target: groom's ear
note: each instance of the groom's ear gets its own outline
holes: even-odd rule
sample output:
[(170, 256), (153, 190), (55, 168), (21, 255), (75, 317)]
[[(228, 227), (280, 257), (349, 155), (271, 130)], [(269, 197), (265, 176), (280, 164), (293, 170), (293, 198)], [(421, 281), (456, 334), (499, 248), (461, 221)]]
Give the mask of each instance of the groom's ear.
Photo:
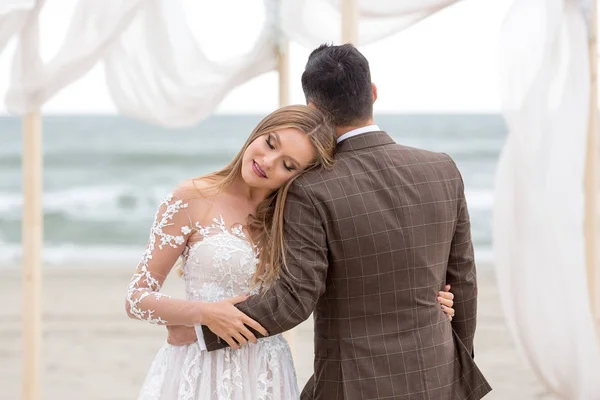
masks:
[(374, 104), (377, 99), (377, 87), (373, 82), (372, 85), (372, 95), (373, 102)]

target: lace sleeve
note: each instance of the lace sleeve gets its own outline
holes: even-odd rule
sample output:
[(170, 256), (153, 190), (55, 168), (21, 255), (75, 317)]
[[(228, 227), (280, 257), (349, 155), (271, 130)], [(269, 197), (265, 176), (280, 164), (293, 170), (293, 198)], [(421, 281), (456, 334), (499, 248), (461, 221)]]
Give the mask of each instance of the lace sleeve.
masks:
[(171, 324), (184, 325), (192, 325), (197, 322), (197, 311), (200, 302), (172, 298), (159, 292), (166, 277), (184, 250), (187, 241), (192, 231), (192, 224), (187, 209), (189, 205), (171, 193), (163, 201), (159, 207), (150, 234), (148, 244), (135, 273), (131, 280), (127, 291), (126, 302), (126, 310), (130, 317), (161, 325)]

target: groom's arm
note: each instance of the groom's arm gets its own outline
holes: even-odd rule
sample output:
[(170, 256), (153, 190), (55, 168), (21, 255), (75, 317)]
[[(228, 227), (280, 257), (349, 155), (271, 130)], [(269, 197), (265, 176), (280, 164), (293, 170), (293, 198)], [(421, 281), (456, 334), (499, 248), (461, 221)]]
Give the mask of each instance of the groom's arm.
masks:
[[(287, 269), (282, 265), (280, 278), (264, 293), (251, 297), (237, 306), (240, 310), (259, 323), (272, 335), (291, 329), (307, 319), (313, 311), (320, 296), (324, 293), (328, 264), (328, 257), (326, 236), (321, 219), (306, 189), (296, 181), (289, 189), (285, 207), (284, 220), (284, 236), (286, 244), (286, 255)], [(206, 326), (202, 326), (204, 340), (209, 351), (228, 346), (224, 340), (218, 341), (216, 336)], [(257, 338), (262, 337), (259, 333), (252, 330)]]
[(458, 197), (458, 219), (450, 250), (447, 273), (447, 284), (450, 284), (455, 295), (454, 307), (456, 313), (452, 320), (452, 327), (473, 358), (474, 356), (473, 342), (476, 326), (477, 302), (477, 291), (476, 270), (473, 247), (471, 238), (469, 214), (464, 193), (464, 184), (458, 170), (454, 164), (459, 178)]

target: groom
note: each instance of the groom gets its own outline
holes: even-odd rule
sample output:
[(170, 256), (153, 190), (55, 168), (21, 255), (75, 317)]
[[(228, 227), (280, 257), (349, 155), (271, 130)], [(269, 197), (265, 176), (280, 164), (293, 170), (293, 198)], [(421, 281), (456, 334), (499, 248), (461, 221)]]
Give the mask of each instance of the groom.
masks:
[[(322, 45), (311, 53), (302, 77), (302, 86), (308, 103), (332, 115), (338, 134), (335, 166), (331, 169), (307, 172), (297, 179), (289, 191), (285, 212), (285, 230), (288, 271), (263, 295), (251, 297), (236, 307), (266, 328), (271, 335), (291, 329), (315, 313), (315, 350), (314, 375), (303, 390), (302, 399), (479, 399), (492, 390), (473, 361), (473, 341), (476, 324), (477, 286), (469, 219), (461, 175), (450, 156), (399, 145), (373, 122), (373, 103), (377, 97), (377, 89), (371, 82), (368, 61), (354, 46), (347, 44), (340, 46)], [(437, 293), (450, 283), (456, 297), (454, 318), (450, 323), (436, 302)], [(204, 341), (209, 351), (227, 346), (209, 329), (203, 326)]]

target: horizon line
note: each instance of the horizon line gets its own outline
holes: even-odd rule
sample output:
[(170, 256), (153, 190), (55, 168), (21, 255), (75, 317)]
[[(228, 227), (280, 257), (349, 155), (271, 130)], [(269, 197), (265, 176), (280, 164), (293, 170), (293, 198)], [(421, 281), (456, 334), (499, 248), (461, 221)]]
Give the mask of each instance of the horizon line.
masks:
[[(502, 110), (474, 110), (470, 111), (466, 110), (408, 110), (395, 112), (390, 110), (374, 113), (375, 116), (379, 115), (383, 116), (390, 115), (502, 115)], [(88, 117), (92, 116), (105, 117), (123, 117), (142, 121), (146, 120), (114, 112), (88, 112), (84, 113), (78, 112), (49, 112), (42, 113), (42, 117)], [(215, 112), (201, 119), (206, 119), (215, 116), (258, 116), (267, 114), (269, 111), (262, 112), (258, 111), (250, 112), (231, 112)], [(23, 118), (24, 116), (11, 114), (4, 112), (0, 112), (0, 117), (5, 118)]]

